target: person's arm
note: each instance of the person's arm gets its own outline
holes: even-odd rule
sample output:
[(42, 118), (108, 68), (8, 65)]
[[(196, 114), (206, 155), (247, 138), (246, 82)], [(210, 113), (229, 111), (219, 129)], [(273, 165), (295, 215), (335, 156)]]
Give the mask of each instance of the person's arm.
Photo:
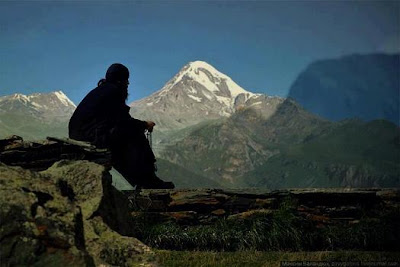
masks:
[(150, 132), (152, 132), (154, 127), (156, 124), (152, 121), (146, 121), (147, 125), (147, 130)]
[(142, 132), (144, 132), (147, 128), (148, 130), (148, 125), (146, 121), (143, 121), (132, 117), (129, 113), (130, 107), (125, 104), (122, 106), (121, 106), (119, 111), (118, 112), (117, 118), (119, 119), (118, 124), (124, 124), (129, 125), (129, 128)]
[(142, 131), (147, 130), (150, 132), (152, 132), (154, 127), (156, 124), (152, 121), (144, 121), (131, 117), (130, 120), (130, 122), (134, 128), (141, 129)]
[(111, 108), (110, 112), (114, 114), (109, 114), (116, 120), (116, 124), (122, 124), (127, 126), (131, 129), (143, 133), (146, 129), (152, 132), (155, 123), (151, 121), (145, 121), (134, 118), (129, 114), (130, 107), (125, 104), (125, 100), (115, 93), (119, 92), (115, 89), (110, 96), (109, 102), (111, 102)]

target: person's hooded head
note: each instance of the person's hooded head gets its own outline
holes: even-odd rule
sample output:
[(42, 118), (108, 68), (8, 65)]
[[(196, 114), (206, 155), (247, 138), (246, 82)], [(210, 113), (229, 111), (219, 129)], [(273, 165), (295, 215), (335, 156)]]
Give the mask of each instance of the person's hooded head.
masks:
[(117, 83), (124, 83), (128, 82), (129, 78), (129, 71), (127, 67), (119, 63), (113, 63), (108, 69), (106, 73), (106, 77), (105, 77), (107, 81)]
[(123, 93), (124, 98), (126, 99), (128, 95), (128, 91), (127, 91), (129, 83), (129, 71), (127, 67), (122, 64), (118, 63), (114, 63), (108, 68), (106, 73), (105, 80), (103, 79), (99, 81), (98, 85), (102, 84), (104, 81), (110, 83), (117, 84), (120, 88), (125, 89), (122, 93)]

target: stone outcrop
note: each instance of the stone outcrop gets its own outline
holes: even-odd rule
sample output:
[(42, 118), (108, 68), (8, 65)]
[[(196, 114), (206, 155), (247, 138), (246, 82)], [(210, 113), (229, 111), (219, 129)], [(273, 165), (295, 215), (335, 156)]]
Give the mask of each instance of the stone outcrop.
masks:
[[(225, 238), (239, 234), (239, 242), (245, 234), (241, 233), (246, 231), (244, 221), (258, 216), (266, 220), (262, 222), (263, 227), (253, 233), (258, 236), (257, 231), (269, 231), (271, 218), (280, 216), (282, 210), (297, 218), (308, 227), (311, 233), (325, 234), (314, 229), (344, 229), (373, 222), (373, 227), (385, 224), (385, 233), (395, 240), (400, 236), (400, 188), (334, 188), (328, 189), (318, 188), (275, 190), (252, 189), (230, 190), (215, 189), (118, 191), (113, 186), (109, 168), (102, 165), (75, 157), (81, 155), (103, 164), (108, 162), (107, 154), (83, 144), (68, 140), (49, 140), (44, 144), (24, 142), (18, 138), (0, 142), (0, 247), (0, 266), (11, 266), (15, 265), (58, 266), (153, 266), (157, 264), (154, 252), (140, 241), (135, 236), (152, 246), (171, 249), (238, 249), (234, 242), (229, 248), (216, 232), (194, 237), (190, 230), (223, 222), (237, 222), (238, 232), (224, 236)], [(250, 248), (265, 249), (264, 243), (248, 239), (249, 244), (256, 244)], [(324, 236), (329, 241), (321, 248), (347, 248), (341, 244), (331, 246), (329, 236)], [(175, 232), (163, 235), (166, 228), (156, 228), (166, 222)], [(13, 165), (21, 164), (28, 169), (2, 164), (13, 157), (21, 161), (8, 161)], [(393, 239), (371, 248), (393, 247)], [(302, 244), (306, 248), (321, 249), (318, 242), (312, 246)], [(62, 155), (73, 159), (54, 162)], [(210, 248), (208, 238), (213, 238), (214, 247)], [(270, 240), (279, 245), (271, 248), (282, 248), (278, 241)], [(360, 248), (358, 240), (354, 247)], [(340, 234), (336, 240), (342, 240)], [(202, 244), (198, 245), (198, 240), (202, 240)], [(299, 226), (303, 235), (303, 227)], [(385, 221), (380, 218), (385, 215)], [(37, 161), (31, 162), (32, 157)]]
[(130, 235), (130, 224), (132, 219), (126, 198), (111, 186), (111, 177), (108, 172), (103, 166), (87, 161), (59, 161), (47, 170), (40, 172), (35, 172), (17, 167), (11, 167), (0, 163), (0, 183), (1, 187), (0, 202), (0, 244), (1, 248), (0, 261), (2, 266), (18, 265), (35, 266), (130, 266), (137, 264), (150, 266), (154, 265), (154, 254), (148, 247)]
[(48, 139), (33, 142), (31, 141), (24, 141), (22, 137), (14, 135), (0, 141), (0, 162), (4, 163), (10, 166), (18, 166), (35, 171), (41, 171), (46, 169), (53, 165), (56, 162), (63, 159), (76, 160), (88, 160), (106, 166), (110, 166), (111, 154), (107, 149), (99, 149), (87, 142), (79, 141), (67, 138), (46, 137)]
[(159, 249), (236, 251), (245, 249), (265, 251), (310, 251), (333, 250), (392, 251), (399, 251), (400, 227), (400, 189), (361, 189), (339, 188), (326, 189), (314, 188), (269, 191), (249, 189), (237, 190), (218, 190), (214, 189), (192, 190), (155, 191), (131, 192), (129, 197), (135, 205), (133, 214), (137, 237), (148, 245)]
[(301, 189), (270, 190), (254, 189), (232, 190), (207, 189), (189, 190), (144, 190), (139, 193), (133, 191), (126, 192), (134, 205), (134, 217), (142, 213), (153, 214), (152, 218), (156, 220), (171, 220), (180, 224), (207, 224), (220, 218), (234, 219), (240, 217), (245, 217), (257, 213), (273, 213), (285, 206), (290, 208), (294, 214), (324, 225), (343, 223), (348, 224), (357, 223), (362, 216), (378, 219), (381, 212), (400, 208), (400, 188), (372, 188), (368, 189), (346, 188), (332, 188), (328, 189), (314, 188)]

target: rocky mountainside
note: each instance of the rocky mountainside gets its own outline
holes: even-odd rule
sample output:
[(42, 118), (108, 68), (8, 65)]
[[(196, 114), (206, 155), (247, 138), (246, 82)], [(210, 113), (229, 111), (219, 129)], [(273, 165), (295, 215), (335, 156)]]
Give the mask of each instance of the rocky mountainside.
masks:
[(337, 123), (324, 120), (306, 111), (294, 101), (288, 99), (279, 105), (274, 115), (266, 119), (253, 108), (244, 109), (223, 121), (213, 122), (191, 133), (175, 145), (168, 146), (160, 156), (187, 168), (198, 174), (213, 179), (226, 187), (257, 187), (276, 188), (299, 187), (371, 187), (400, 186), (400, 169), (398, 165), (400, 158), (400, 131), (397, 126), (387, 121), (374, 121), (367, 123), (357, 120), (349, 120)]
[(69, 119), (76, 107), (76, 106), (61, 90), (49, 93), (37, 93), (29, 95), (15, 94), (8, 96), (0, 97), (0, 113), (9, 113), (29, 115), (35, 116), (36, 118), (51, 122), (54, 120), (64, 121)]
[(47, 136), (67, 136), (67, 126), (69, 119), (76, 107), (74, 103), (61, 91), (47, 93), (37, 93), (30, 95), (16, 94), (0, 97), (0, 136), (3, 137), (14, 134), (22, 136), (27, 139), (34, 139), (43, 138)]
[(306, 138), (303, 142), (282, 147), (281, 153), (275, 155), (256, 169), (246, 173), (239, 180), (251, 187), (281, 188), (308, 187), (400, 187), (400, 181), (400, 136), (400, 130), (396, 125), (384, 120), (377, 120), (366, 123), (359, 120), (348, 120), (337, 123), (325, 128), (318, 134), (314, 133)]
[[(158, 124), (154, 133), (154, 150), (160, 159), (160, 177), (176, 182), (179, 187), (227, 187), (248, 186), (277, 188), (286, 187), (327, 186), (399, 186), (399, 127), (384, 121), (375, 121), (364, 123), (358, 120), (348, 120), (340, 122), (332, 122), (311, 113), (291, 98), (273, 97), (249, 92), (238, 85), (230, 78), (205, 62), (195, 61), (186, 65), (160, 90), (148, 97), (132, 103), (131, 113), (134, 117), (153, 120)], [(30, 96), (16, 95), (0, 98), (0, 135), (18, 134), (26, 139), (41, 138), (51, 135), (63, 137), (67, 135), (67, 121), (75, 106), (61, 92), (40, 94)], [(311, 65), (313, 75), (309, 76), (307, 71), (301, 75), (295, 84), (302, 84), (303, 77), (314, 77), (316, 82), (310, 88), (321, 90), (314, 94), (313, 102), (341, 109), (341, 99), (363, 92), (373, 85), (382, 84), (384, 98), (391, 103), (387, 108), (392, 109), (396, 102), (394, 97), (389, 101), (387, 96), (391, 95), (394, 83), (391, 65), (379, 65), (379, 56), (375, 68), (371, 67), (367, 75), (357, 61), (368, 63), (370, 56), (350, 56), (343, 59), (346, 63), (346, 73), (353, 73), (345, 76), (336, 61), (320, 62)], [(336, 96), (329, 97), (328, 90), (318, 89), (317, 85), (326, 80), (333, 81), (330, 85), (350, 85), (348, 91), (337, 90)], [(375, 103), (366, 101), (370, 108)], [(327, 98), (323, 101), (319, 100), (320, 95)], [(387, 70), (387, 80), (382, 79)], [(323, 66), (331, 64), (329, 68)], [(375, 69), (377, 77), (373, 75)]]
[(266, 103), (242, 109), (229, 118), (223, 120), (211, 122), (192, 132), (176, 144), (169, 146), (161, 152), (160, 156), (170, 161), (185, 167), (201, 175), (211, 178), (225, 186), (232, 187), (247, 185), (239, 182), (239, 177), (265, 163), (273, 156), (282, 152), (283, 147), (301, 143), (310, 136), (319, 133), (332, 124), (307, 112), (296, 103), (288, 100), (279, 103), (275, 112), (270, 116), (265, 116), (264, 108), (269, 108)]
[(154, 120), (157, 124), (160, 131), (171, 130), (177, 130), (195, 125), (201, 122), (229, 117), (237, 110), (250, 105), (257, 105), (268, 102), (270, 106), (270, 112), (271, 114), (279, 101), (261, 94), (255, 94), (247, 91), (234, 82), (231, 78), (220, 72), (212, 66), (205, 62), (201, 61), (195, 61), (186, 65), (170, 80), (160, 90), (148, 97), (130, 104), (131, 108), (131, 114), (135, 117)]
[(353, 55), (347, 56), (337, 59), (323, 60), (312, 63), (301, 73), (290, 88), (289, 97), (292, 97), (306, 109), (311, 112), (332, 120), (338, 120), (355, 117), (366, 121), (376, 119), (386, 119), (398, 125), (400, 124), (400, 72), (400, 54), (386, 55), (388, 54), (373, 54), (369, 55)]
[[(295, 187), (310, 186), (397, 186), (399, 170), (394, 163), (398, 160), (399, 147), (395, 141), (400, 131), (390, 124), (380, 123), (373, 123), (366, 125), (356, 120), (349, 120), (343, 123), (334, 123), (314, 115), (302, 107), (292, 98), (287, 99), (257, 94), (243, 93), (243, 89), (231, 89), (227, 91), (220, 87), (222, 79), (227, 85), (233, 84), (229, 78), (218, 72), (211, 66), (203, 62), (192, 62), (185, 67), (159, 91), (150, 97), (132, 104), (133, 116), (145, 116), (145, 109), (149, 118), (154, 117), (158, 119), (163, 133), (170, 131), (169, 125), (179, 130), (161, 137), (155, 146), (158, 156), (191, 171), (198, 175), (212, 179), (223, 186), (260, 186), (278, 188), (289, 186)], [(384, 154), (390, 166), (383, 169), (383, 160), (379, 157)], [(362, 162), (366, 155), (375, 159), (375, 163)], [(330, 150), (335, 151), (330, 159), (325, 157), (324, 153)], [(349, 79), (344, 76), (338, 76), (341, 85)], [(374, 79), (374, 77), (364, 78), (360, 72), (356, 79)], [(168, 172), (164, 172), (169, 179), (173, 179)], [(379, 76), (373, 84), (379, 83)], [(338, 93), (346, 96), (346, 91)], [(371, 132), (382, 133), (376, 136)], [(355, 134), (363, 138), (354, 138)], [(391, 83), (387, 88), (394, 88)], [(321, 162), (318, 157), (326, 159)]]

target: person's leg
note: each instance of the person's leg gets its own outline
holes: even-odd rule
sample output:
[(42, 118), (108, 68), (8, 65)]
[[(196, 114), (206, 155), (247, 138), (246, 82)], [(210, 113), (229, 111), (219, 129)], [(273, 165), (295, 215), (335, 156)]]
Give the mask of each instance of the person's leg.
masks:
[(144, 135), (138, 135), (127, 137), (125, 132), (124, 132), (122, 127), (113, 131), (113, 142), (111, 148), (114, 168), (121, 173), (130, 184), (134, 186), (137, 185), (143, 188), (173, 188), (174, 184), (164, 182), (155, 175), (155, 156), (147, 140)]
[(143, 143), (143, 140), (138, 140), (139, 137), (126, 139), (121, 137), (118, 133), (119, 138), (115, 139), (116, 141), (112, 144), (111, 148), (113, 167), (123, 175), (133, 186), (143, 184), (146, 179), (150, 176), (154, 174), (154, 157), (152, 154), (152, 152), (147, 150)]

